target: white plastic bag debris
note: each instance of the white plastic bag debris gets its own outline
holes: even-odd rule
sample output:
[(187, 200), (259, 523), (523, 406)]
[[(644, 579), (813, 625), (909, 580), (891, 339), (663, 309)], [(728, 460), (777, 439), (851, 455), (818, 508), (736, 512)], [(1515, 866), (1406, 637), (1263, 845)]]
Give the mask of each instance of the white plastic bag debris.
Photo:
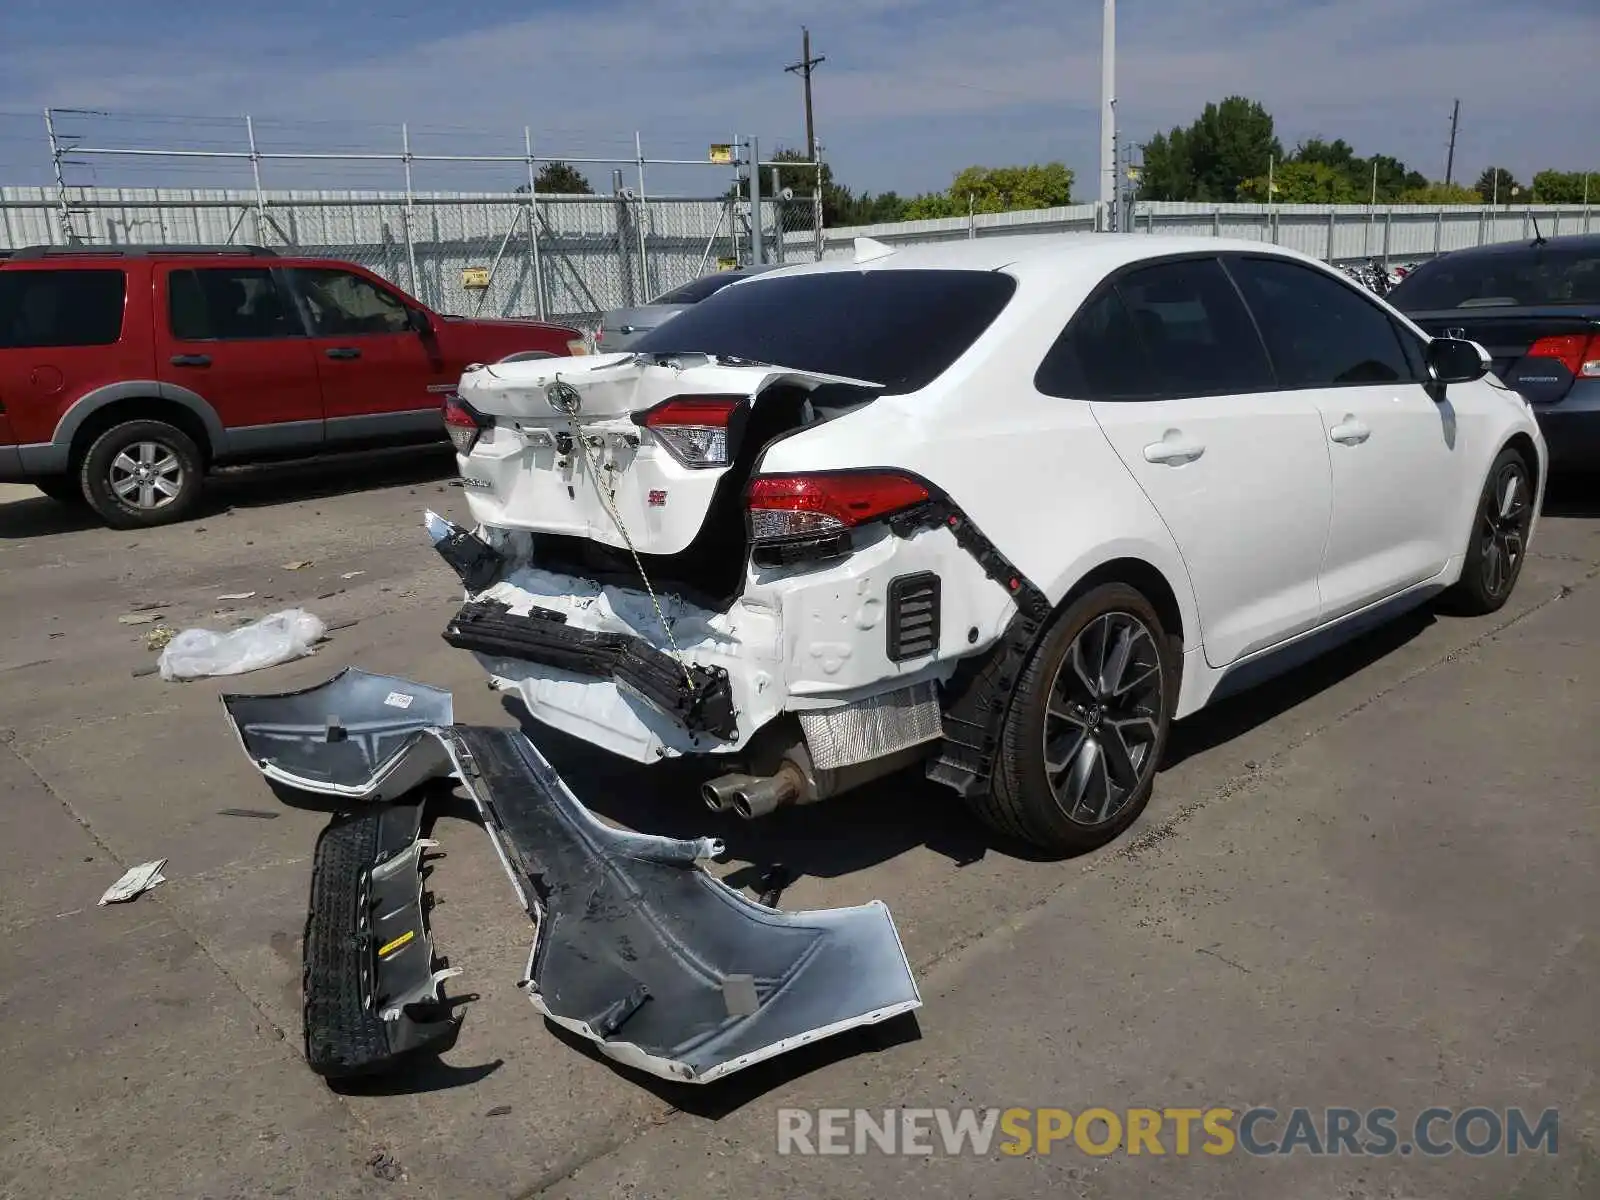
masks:
[(130, 868), (104, 893), (98, 902), (99, 906), (130, 901), (144, 892), (166, 881), (161, 872), (167, 860), (162, 858)]
[(292, 609), (277, 612), (227, 633), (197, 628), (182, 631), (166, 646), (157, 664), (161, 677), (168, 681), (246, 673), (309, 655), (327, 632), (324, 622), (306, 610)]

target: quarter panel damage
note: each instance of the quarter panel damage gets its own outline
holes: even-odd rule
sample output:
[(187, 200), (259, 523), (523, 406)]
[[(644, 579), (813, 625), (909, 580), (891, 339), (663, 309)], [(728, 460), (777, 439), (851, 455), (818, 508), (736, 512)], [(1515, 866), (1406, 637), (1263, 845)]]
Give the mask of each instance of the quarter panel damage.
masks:
[[(715, 839), (674, 839), (613, 829), (585, 808), (521, 730), (440, 723), (421, 727), (392, 716), (391, 692), (426, 698), (448, 718), (448, 694), (389, 677), (348, 670), (319, 687), (278, 696), (226, 696), (223, 703), (251, 759), (268, 778), (318, 794), (357, 798), (395, 794), (379, 780), (410, 779), (413, 790), (397, 803), (370, 805), (336, 819), (324, 837), (402, 812), (416, 848), (384, 861), (420, 856), (421, 798), (430, 779), (455, 776), (471, 797), (537, 933), (523, 983), (536, 1010), (595, 1043), (607, 1057), (664, 1078), (703, 1084), (823, 1037), (912, 1011), (922, 1003), (890, 913), (882, 903), (791, 914), (758, 904), (709, 875), (699, 863), (724, 851)], [(330, 1057), (313, 1058), (313, 984), (345, 1006), (365, 994), (360, 955), (329, 954), (327, 937), (314, 942), (307, 924), (307, 1055), (316, 1070)], [(381, 1042), (371, 1036), (364, 1051), (345, 1055), (370, 1070), (414, 1047), (402, 1038)], [(359, 1030), (412, 1012), (376, 998), (346, 1021)], [(337, 715), (340, 728), (364, 731), (363, 750), (353, 754), (346, 739), (327, 740), (328, 717)], [(399, 867), (379, 867), (363, 902), (386, 911), (410, 911), (377, 895), (377, 883)], [(425, 931), (410, 938), (431, 957)], [(412, 994), (423, 978), (407, 979)]]

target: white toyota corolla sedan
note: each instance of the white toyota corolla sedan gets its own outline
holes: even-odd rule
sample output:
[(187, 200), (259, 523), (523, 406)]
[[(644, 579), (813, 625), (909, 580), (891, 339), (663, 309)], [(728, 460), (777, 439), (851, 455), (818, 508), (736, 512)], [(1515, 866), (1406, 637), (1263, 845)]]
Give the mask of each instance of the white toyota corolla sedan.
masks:
[(1467, 614), (1497, 610), (1515, 587), (1542, 501), (1547, 451), (1526, 403), (1486, 373), (1487, 353), (1473, 342), (1430, 337), (1329, 265), (1266, 243), (1137, 235), (984, 238), (895, 250), (863, 239), (852, 258), (781, 269), (730, 286), (621, 353), (471, 368), (445, 409), (476, 531), (429, 518), (435, 544), (467, 582), (467, 602), (445, 631), (541, 722), (637, 762), (706, 755), (705, 802), (750, 817), (832, 796), (890, 772), (914, 767), (957, 790), (997, 829), (1059, 854), (1113, 839), (1147, 804), (1171, 723), (1436, 597)]

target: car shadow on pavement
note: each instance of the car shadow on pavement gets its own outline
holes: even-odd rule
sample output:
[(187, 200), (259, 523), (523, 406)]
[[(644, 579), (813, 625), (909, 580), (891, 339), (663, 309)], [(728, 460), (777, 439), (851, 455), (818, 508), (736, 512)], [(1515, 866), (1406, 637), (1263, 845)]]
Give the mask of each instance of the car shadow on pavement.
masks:
[(1553, 475), (1548, 486), (1542, 511), (1544, 516), (1558, 518), (1575, 518), (1579, 519), (1600, 517), (1600, 472), (1594, 473)]
[(1188, 759), (1234, 739), (1274, 719), (1391, 654), (1423, 632), (1438, 620), (1430, 606), (1424, 606), (1352, 641), (1341, 648), (1234, 697), (1223, 700), (1172, 726), (1162, 770), (1169, 770)]
[[(264, 508), (288, 502), (323, 499), (371, 489), (437, 483), (452, 479), (456, 470), (452, 448), (443, 444), (369, 451), (313, 459), (224, 469), (211, 477), (192, 517), (175, 525), (180, 528), (234, 509)], [(62, 504), (40, 494), (0, 504), (0, 539), (31, 539), (102, 528), (104, 523), (84, 504)]]

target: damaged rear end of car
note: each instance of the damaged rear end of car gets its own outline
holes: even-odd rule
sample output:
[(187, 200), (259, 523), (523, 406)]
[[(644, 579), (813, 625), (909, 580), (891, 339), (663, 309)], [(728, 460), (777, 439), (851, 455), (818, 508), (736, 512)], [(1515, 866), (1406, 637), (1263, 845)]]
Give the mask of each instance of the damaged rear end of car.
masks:
[[(468, 532), (429, 514), (430, 535), (467, 585), (466, 603), (445, 631), (449, 643), (476, 653), (496, 687), (516, 693), (536, 720), (640, 763), (691, 754), (729, 756), (703, 793), (707, 805), (751, 817), (835, 794), (928, 757), (944, 734), (940, 687), (962, 659), (988, 648), (1016, 609), (1016, 573), (977, 534), (935, 483), (892, 465), (893, 446), (861, 444), (860, 467), (771, 471), (761, 465), (775, 442), (793, 451), (820, 432), (848, 438), (853, 416), (875, 405), (902, 403), (929, 386), (980, 337), (1009, 299), (1015, 282), (997, 271), (801, 271), (738, 284), (683, 315), (629, 353), (480, 367), (467, 372), (445, 408), (475, 529)], [(934, 320), (933, 345), (905, 334)], [(875, 323), (901, 335), (897, 354)], [(686, 348), (657, 347), (670, 336)]]

